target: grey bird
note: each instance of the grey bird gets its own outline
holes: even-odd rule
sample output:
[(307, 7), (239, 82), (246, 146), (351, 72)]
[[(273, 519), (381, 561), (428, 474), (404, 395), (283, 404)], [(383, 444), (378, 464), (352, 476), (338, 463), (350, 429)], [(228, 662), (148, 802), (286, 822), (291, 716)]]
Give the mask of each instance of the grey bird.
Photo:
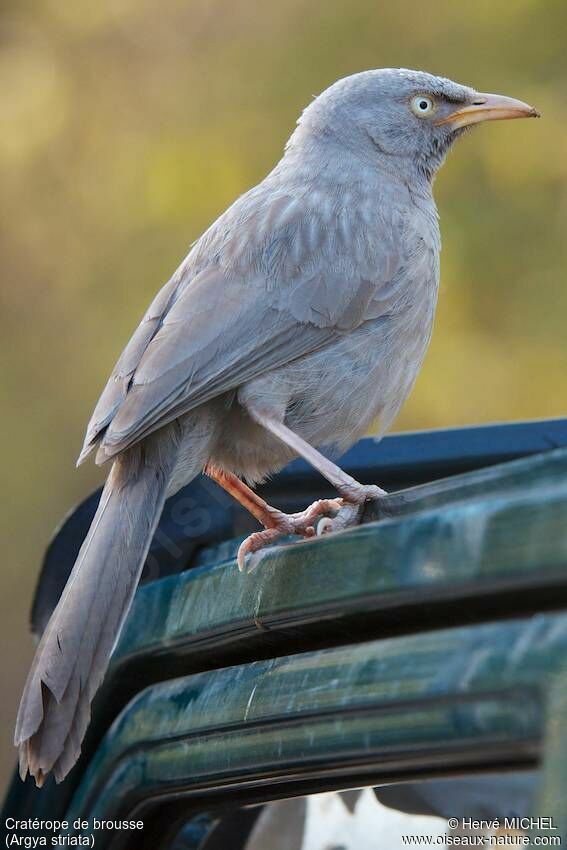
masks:
[[(379, 486), (362, 486), (318, 451), (321, 446), (342, 452), (378, 421), (380, 434), (390, 426), (414, 383), (431, 337), (438, 288), (440, 238), (431, 182), (453, 142), (470, 126), (480, 121), (537, 116), (535, 109), (515, 99), (489, 94), (422, 72), (385, 68), (367, 71), (337, 81), (304, 110), (279, 162), (260, 184), (243, 195), (201, 236), (173, 276), (156, 296), (118, 361), (91, 418), (79, 464), (94, 450), (97, 464), (112, 463), (100, 503), (66, 587), (39, 644), (22, 697), (15, 734), (22, 778), (30, 771), (39, 786), (51, 770), (59, 782), (77, 761), (94, 697), (127, 614), (165, 499), (205, 470), (265, 526), (241, 545), (238, 562), (287, 533), (309, 537), (357, 522), (364, 501), (382, 496)], [(338, 498), (318, 501), (299, 514), (287, 515), (268, 505), (246, 485), (257, 483), (298, 455), (306, 459), (336, 488)]]

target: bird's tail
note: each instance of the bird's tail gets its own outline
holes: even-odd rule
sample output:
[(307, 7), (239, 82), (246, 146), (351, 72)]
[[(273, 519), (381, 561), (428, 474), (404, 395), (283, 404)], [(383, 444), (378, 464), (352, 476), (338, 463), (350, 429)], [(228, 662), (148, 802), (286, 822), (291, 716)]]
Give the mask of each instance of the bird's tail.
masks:
[(102, 493), (99, 505), (61, 598), (40, 641), (22, 696), (16, 725), (15, 742), (20, 752), (20, 774), (23, 780), (29, 770), (40, 787), (49, 771), (53, 771), (57, 781), (61, 781), (76, 762), (90, 718), (90, 705), (107, 669), (110, 656), (130, 607), (156, 526), (163, 508), (169, 482), (176, 459), (176, 446), (161, 431), (118, 456), (113, 465)]

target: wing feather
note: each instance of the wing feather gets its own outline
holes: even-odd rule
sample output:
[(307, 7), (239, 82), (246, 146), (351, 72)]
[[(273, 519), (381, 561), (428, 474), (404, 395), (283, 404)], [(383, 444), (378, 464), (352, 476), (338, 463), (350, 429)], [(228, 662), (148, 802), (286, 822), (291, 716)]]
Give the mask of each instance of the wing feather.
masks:
[(87, 427), (85, 440), (76, 465), (81, 464), (95, 447), (101, 433), (105, 430), (127, 395), (131, 380), (150, 342), (158, 331), (164, 316), (179, 286), (179, 279), (176, 274), (157, 294), (121, 355), (98, 401)]
[(399, 228), (391, 226), (379, 228), (386, 235), (378, 246), (360, 211), (354, 211), (347, 244), (344, 214), (338, 214), (328, 205), (315, 209), (287, 195), (265, 198), (256, 191), (252, 213), (242, 198), (204, 235), (177, 274), (157, 296), (120, 359), (92, 417), (82, 458), (99, 442), (98, 462), (103, 462), (160, 427), (205, 402), (231, 390), (256, 377), (330, 344), (337, 336), (390, 309), (396, 296), (396, 286), (390, 286), (399, 265)]

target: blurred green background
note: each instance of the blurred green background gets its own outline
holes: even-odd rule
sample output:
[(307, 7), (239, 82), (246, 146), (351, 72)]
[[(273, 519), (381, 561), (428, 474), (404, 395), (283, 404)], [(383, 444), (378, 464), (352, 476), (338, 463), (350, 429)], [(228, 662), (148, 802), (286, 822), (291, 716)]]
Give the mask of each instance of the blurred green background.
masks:
[(1, 616), (3, 698), (0, 705), (0, 770), (4, 781), (14, 761), (11, 738), (16, 706), (33, 649), (27, 626), (28, 609), (42, 553), (57, 522), (103, 478), (94, 465), (73, 469), (87, 419), (114, 361), (158, 287), (168, 278), (192, 242), (235, 197), (263, 177), (277, 159), (301, 109), (334, 79), (365, 68), (388, 66), (422, 68), (486, 90), (519, 97), (541, 108), (545, 120), (494, 124), (477, 129), (460, 142), (438, 178), (436, 190), (444, 241), (440, 306), (432, 345), (420, 378), (395, 428), (410, 429), (559, 415), (567, 413), (567, 290), (564, 273), (567, 250), (567, 5), (564, 0), (497, 0), (376, 3), (368, 0), (280, 0), (276, 3), (218, 0), (97, 0), (96, 4), (66, 0), (18, 0), (0, 11), (0, 141), (2, 300), (1, 370), (3, 470)]

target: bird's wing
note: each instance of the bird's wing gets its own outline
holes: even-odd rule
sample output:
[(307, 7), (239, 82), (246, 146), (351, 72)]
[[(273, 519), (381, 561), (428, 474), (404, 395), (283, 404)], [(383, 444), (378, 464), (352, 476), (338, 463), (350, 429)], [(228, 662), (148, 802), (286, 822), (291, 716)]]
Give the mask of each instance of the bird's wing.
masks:
[(236, 222), (219, 220), (205, 237), (193, 263), (188, 262), (160, 292), (123, 353), (96, 408), (88, 430), (81, 459), (100, 441), (99, 460), (109, 458), (187, 411), (258, 376), (328, 345), (339, 335), (388, 310), (396, 296), (395, 273), (400, 264), (398, 228), (386, 228), (383, 249), (377, 251), (356, 213), (331, 216), (290, 198), (279, 197)]
[(81, 464), (90, 453), (126, 397), (134, 374), (150, 342), (157, 332), (170, 305), (179, 287), (179, 278), (176, 273), (158, 293), (150, 305), (142, 320), (130, 339), (116, 364), (98, 401), (88, 424), (83, 447), (78, 459), (77, 465)]

